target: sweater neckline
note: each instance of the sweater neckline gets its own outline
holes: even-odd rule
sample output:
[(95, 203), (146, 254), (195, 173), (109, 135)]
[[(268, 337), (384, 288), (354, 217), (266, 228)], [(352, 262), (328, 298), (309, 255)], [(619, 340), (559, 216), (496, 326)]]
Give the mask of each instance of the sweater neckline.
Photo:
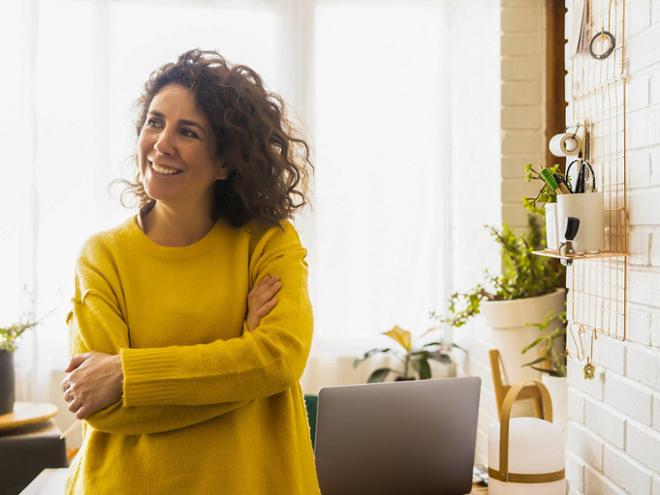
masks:
[(153, 256), (164, 258), (194, 258), (200, 256), (209, 251), (212, 247), (217, 245), (222, 238), (222, 229), (220, 220), (216, 221), (208, 232), (199, 240), (191, 244), (184, 246), (165, 246), (157, 243), (150, 239), (140, 226), (138, 222), (138, 213), (130, 217), (127, 221), (127, 232), (132, 240), (142, 249)]

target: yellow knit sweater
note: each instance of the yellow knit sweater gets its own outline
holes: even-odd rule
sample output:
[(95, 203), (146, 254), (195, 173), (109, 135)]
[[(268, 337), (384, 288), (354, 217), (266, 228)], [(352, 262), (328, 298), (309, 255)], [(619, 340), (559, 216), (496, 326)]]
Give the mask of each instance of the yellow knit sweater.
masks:
[[(180, 494), (311, 495), (319, 492), (302, 392), (298, 382), (306, 363), (312, 338), (312, 313), (307, 291), (306, 253), (291, 223), (282, 221), (282, 228), (251, 225), (238, 229), (221, 220), (199, 241), (186, 247), (163, 247), (149, 240), (132, 217), (116, 228), (95, 235), (85, 243), (78, 262), (73, 308), (66, 320), (73, 335), (73, 354), (92, 350), (121, 355), (124, 378), (123, 399), (86, 419), (82, 447), (69, 468), (67, 494)], [(245, 325), (248, 291), (266, 274), (279, 275), (282, 281), (277, 305), (251, 333)]]

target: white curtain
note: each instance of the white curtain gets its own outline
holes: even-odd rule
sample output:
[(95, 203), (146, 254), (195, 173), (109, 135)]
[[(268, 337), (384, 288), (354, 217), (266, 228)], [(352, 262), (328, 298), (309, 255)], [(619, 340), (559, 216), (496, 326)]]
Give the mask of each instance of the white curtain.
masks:
[(315, 308), (316, 336), (307, 381), (310, 391), (325, 381), (335, 381), (319, 363), (349, 363), (351, 358), (382, 342), (378, 334), (397, 324), (421, 334), (429, 324), (427, 311), (444, 305), (449, 254), (446, 248), (449, 157), (445, 27), (448, 20), (443, 1), (329, 1), (293, 0), (236, 2), (226, 1), (11, 0), (0, 3), (0, 53), (5, 64), (0, 82), (5, 101), (0, 127), (4, 185), (0, 201), (0, 298), (0, 324), (12, 322), (26, 312), (47, 316), (41, 326), (21, 342), (17, 360), (23, 387), (18, 391), (22, 399), (49, 400), (50, 371), (63, 368), (69, 351), (64, 320), (73, 286), (74, 262), (83, 241), (94, 232), (112, 226), (130, 214), (107, 189), (111, 179), (130, 174), (130, 156), (134, 146), (133, 103), (150, 71), (191, 47), (216, 48), (231, 61), (253, 66), (270, 86), (289, 100), (292, 116), (301, 123), (315, 151), (314, 210), (296, 220), (310, 254), (311, 292)]

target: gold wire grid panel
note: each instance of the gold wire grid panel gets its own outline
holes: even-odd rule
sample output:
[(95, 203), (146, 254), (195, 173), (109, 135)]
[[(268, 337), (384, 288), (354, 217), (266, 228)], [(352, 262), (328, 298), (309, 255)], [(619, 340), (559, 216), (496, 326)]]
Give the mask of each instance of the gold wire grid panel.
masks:
[[(579, 23), (581, 27), (572, 31), (582, 33), (583, 43), (569, 43), (576, 51), (569, 54), (568, 109), (569, 125), (582, 124), (589, 131), (585, 157), (593, 167), (596, 178), (596, 190), (604, 192), (605, 250), (599, 253), (572, 257), (576, 262), (569, 265), (567, 275), (570, 291), (567, 303), (569, 329), (595, 337), (600, 334), (625, 341), (627, 331), (626, 326), (628, 221), (626, 199), (626, 79), (624, 58), (625, 50), (625, 0), (573, 0), (572, 24)], [(608, 41), (606, 35), (596, 36), (603, 32), (611, 33), (615, 39), (614, 49), (608, 57), (598, 59), (589, 53), (589, 44), (598, 53), (604, 53), (600, 43)]]

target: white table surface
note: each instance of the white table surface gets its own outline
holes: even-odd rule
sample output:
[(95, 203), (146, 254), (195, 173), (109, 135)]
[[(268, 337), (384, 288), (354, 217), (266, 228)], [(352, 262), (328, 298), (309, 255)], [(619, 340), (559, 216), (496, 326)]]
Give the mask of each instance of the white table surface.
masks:
[(61, 468), (59, 469), (44, 469), (19, 495), (55, 495), (64, 494), (67, 468)]

